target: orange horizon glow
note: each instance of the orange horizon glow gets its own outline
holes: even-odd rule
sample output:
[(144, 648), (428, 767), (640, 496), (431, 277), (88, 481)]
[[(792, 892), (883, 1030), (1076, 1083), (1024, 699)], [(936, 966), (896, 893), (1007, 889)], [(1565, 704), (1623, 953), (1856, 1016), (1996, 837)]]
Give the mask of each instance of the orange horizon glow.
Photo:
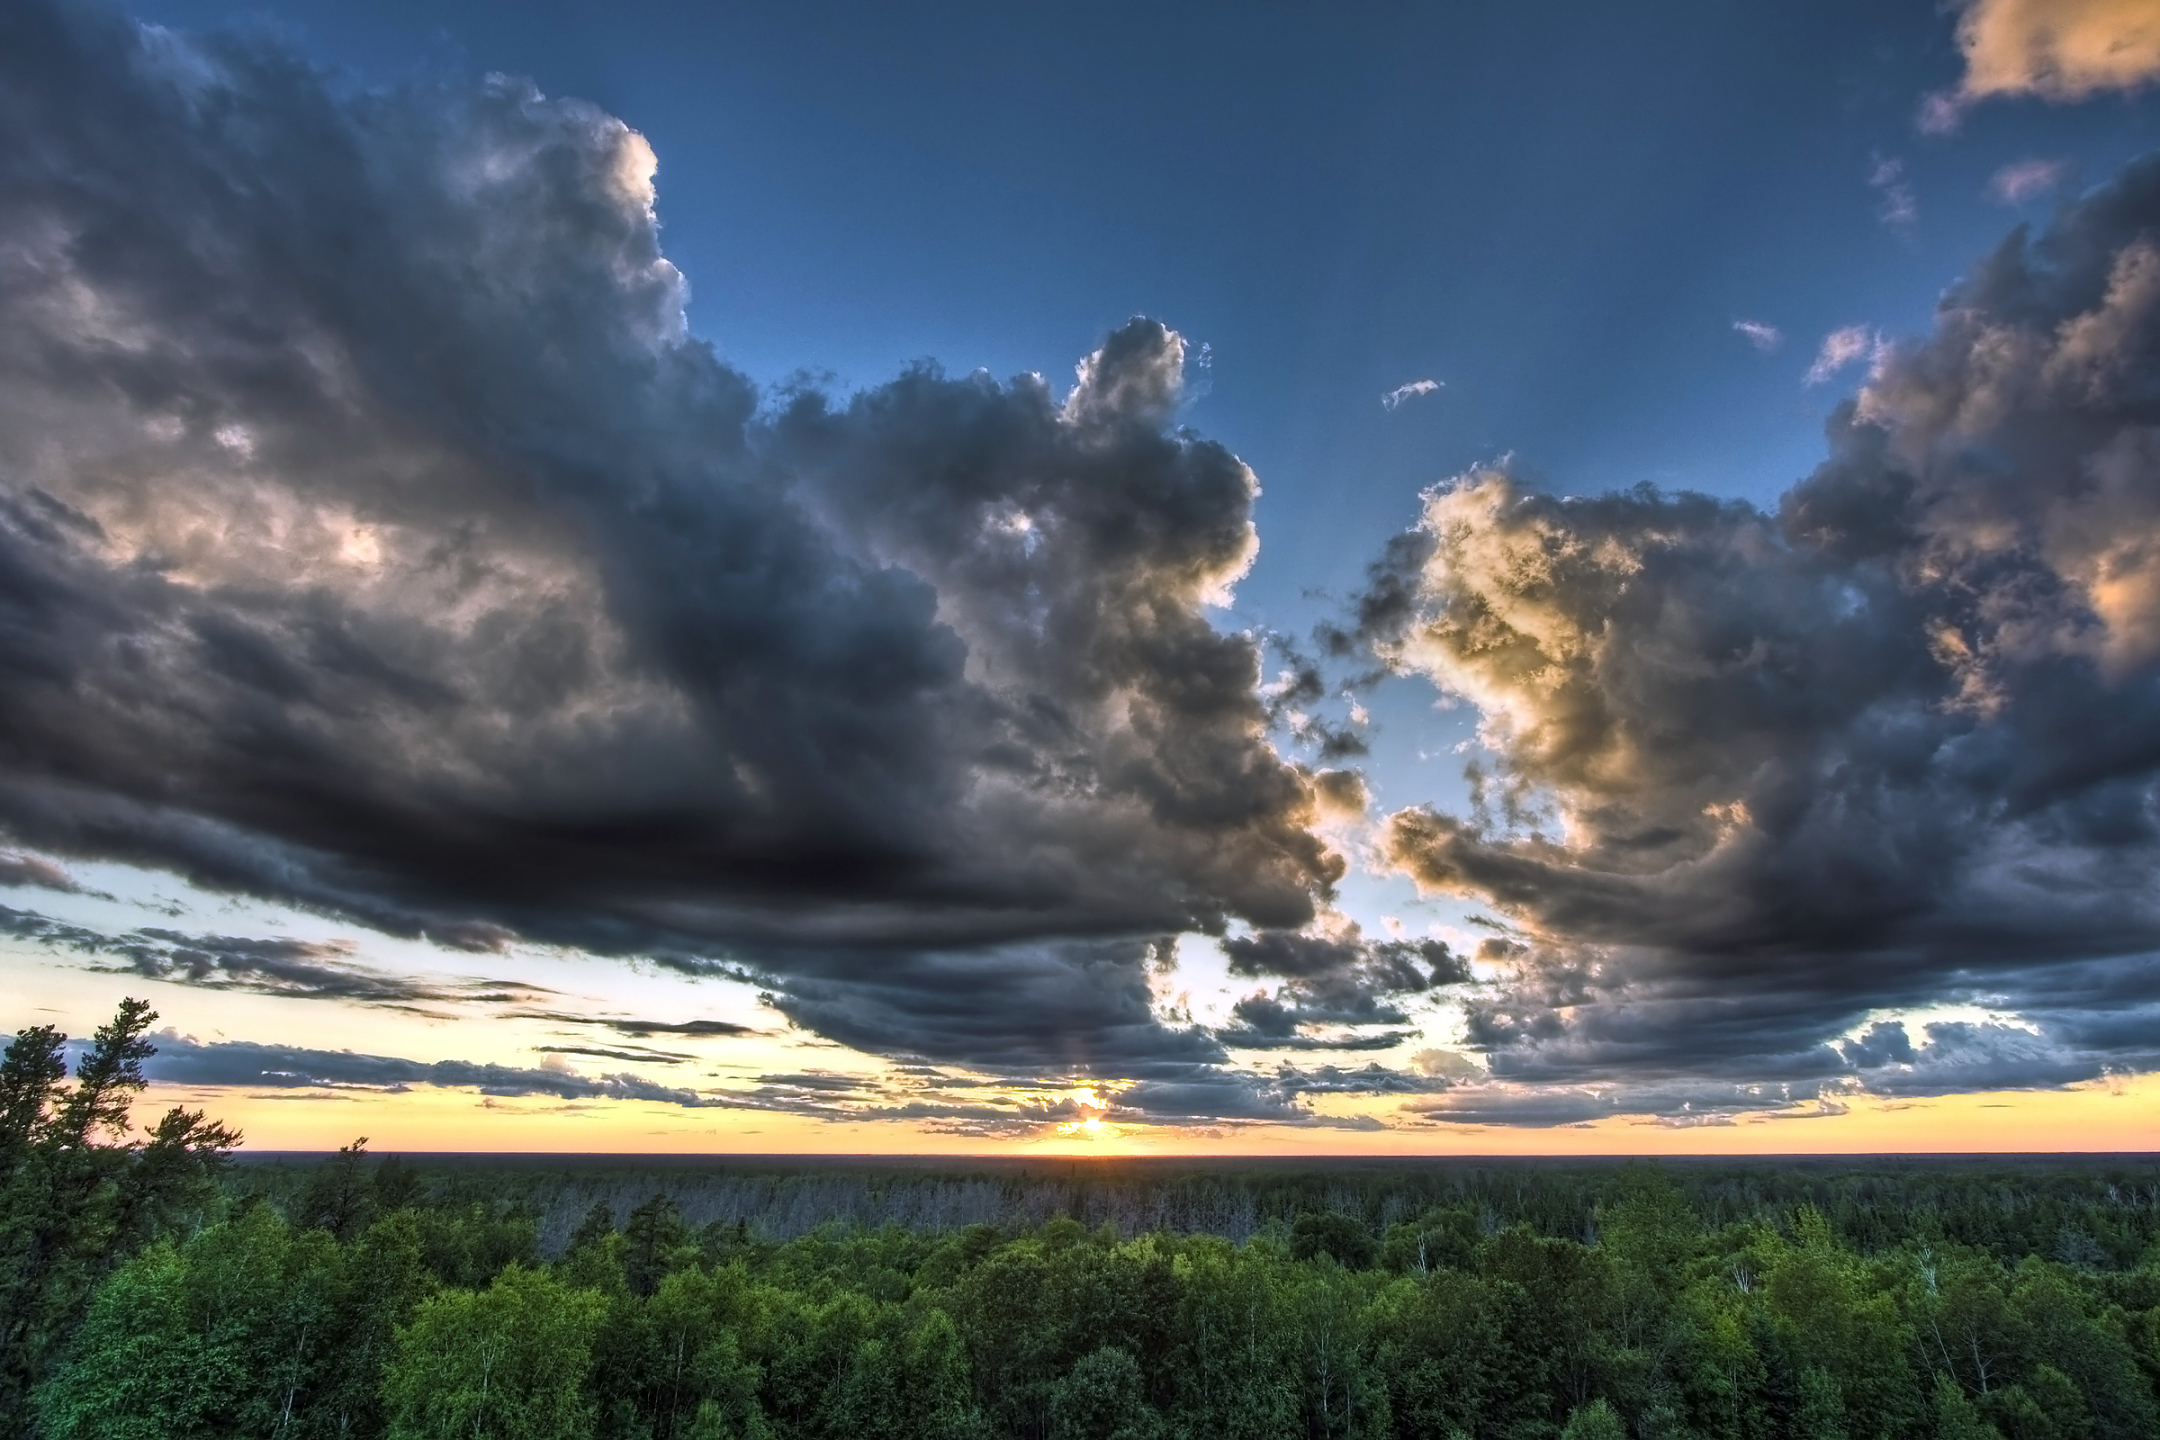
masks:
[[(1379, 1131), (1257, 1124), (1199, 1129), (1130, 1125), (1091, 1117), (1028, 1139), (942, 1133), (902, 1121), (833, 1121), (769, 1112), (691, 1110), (639, 1101), (562, 1102), (549, 1097), (480, 1097), (469, 1092), (422, 1087), (401, 1093), (302, 1090), (274, 1093), (152, 1085), (135, 1110), (138, 1125), (176, 1104), (203, 1109), (243, 1132), (246, 1151), (327, 1151), (365, 1134), (374, 1154), (490, 1154), (924, 1157), (928, 1159), (1240, 1158), (1315, 1161), (1369, 1158), (1489, 1158), (1762, 1157), (1819, 1155), (2140, 1153), (2160, 1149), (2160, 1076), (2146, 1075), (2056, 1090), (1984, 1092), (1909, 1100), (1851, 1096), (1843, 1113), (1758, 1112), (1724, 1122), (1677, 1125), (1639, 1116), (1551, 1128), (1423, 1124)], [(1338, 1102), (1329, 1112), (1400, 1118), (1392, 1102)]]

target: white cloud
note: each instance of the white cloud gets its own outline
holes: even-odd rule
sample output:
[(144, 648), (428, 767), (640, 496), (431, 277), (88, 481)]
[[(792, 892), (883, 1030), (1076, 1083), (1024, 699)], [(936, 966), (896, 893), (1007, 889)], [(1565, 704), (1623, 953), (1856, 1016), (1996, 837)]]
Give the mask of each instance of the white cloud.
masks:
[(1955, 92), (1939, 92), (1924, 97), (1917, 119), (1917, 128), (1925, 134), (1942, 135), (1955, 131), (1961, 123), (1964, 103)]
[(1885, 343), (1879, 335), (1868, 327), (1855, 325), (1840, 328), (1826, 336), (1806, 377), (1806, 384), (1814, 385), (1823, 383), (1859, 360), (1878, 361), (1885, 352)]
[(1443, 383), (1430, 379), (1420, 379), (1401, 386), (1383, 396), (1381, 402), (1386, 409), (1393, 410), (1406, 400), (1436, 392), (1443, 387)]
[(1881, 195), (1882, 202), (1877, 214), (1884, 223), (1897, 230), (1909, 230), (1919, 219), (1916, 199), (1906, 178), (1902, 161), (1896, 158), (1875, 156), (1867, 183)]
[(1998, 170), (1991, 179), (1988, 188), (1990, 197), (2005, 205), (2018, 206), (2055, 189), (2060, 184), (2068, 170), (2067, 162), (2033, 159), (2013, 163)]
[(1759, 351), (1766, 353), (1776, 349), (1783, 343), (1783, 334), (1776, 326), (1765, 322), (1742, 319), (1733, 321), (1732, 328)]
[(1919, 116), (1922, 130), (1939, 134), (1955, 129), (1965, 109), (1980, 99), (1998, 96), (2036, 95), (2055, 102), (2079, 101), (2102, 91), (2135, 89), (2160, 78), (2160, 7), (2151, 0), (1964, 0), (1957, 33), (1967, 70), (1955, 90), (1928, 97)]

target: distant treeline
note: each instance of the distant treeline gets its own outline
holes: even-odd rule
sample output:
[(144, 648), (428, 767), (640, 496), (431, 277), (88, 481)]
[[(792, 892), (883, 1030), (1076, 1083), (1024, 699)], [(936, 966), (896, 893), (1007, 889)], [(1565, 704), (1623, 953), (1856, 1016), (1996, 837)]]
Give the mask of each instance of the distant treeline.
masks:
[(118, 1131), (146, 1009), (103, 1030), (74, 1087), (60, 1083), (53, 1037), (25, 1031), (0, 1067), (0, 1240), (5, 1242), (5, 1427), (47, 1440), (373, 1436), (521, 1440), (894, 1440), (1477, 1437), (1498, 1440), (1730, 1437), (1736, 1440), (2143, 1440), (2160, 1432), (2160, 1166), (2144, 1160), (1630, 1165), (1503, 1163), (1302, 1167), (1036, 1163), (922, 1168), (864, 1164), (408, 1162), (350, 1147), (333, 1157), (227, 1166), (228, 1135), (182, 1111), (147, 1145)]
[[(1472, 1215), (1485, 1233), (1520, 1224), (1547, 1236), (1597, 1242), (1600, 1216), (1634, 1184), (1626, 1163), (1513, 1160), (1222, 1161), (1059, 1159), (916, 1162), (814, 1158), (452, 1156), (419, 1162), (433, 1194), (514, 1208), (537, 1219), (542, 1255), (558, 1256), (594, 1205), (603, 1206), (619, 1227), (638, 1204), (665, 1192), (691, 1227), (742, 1226), (760, 1238), (786, 1242), (834, 1225), (868, 1230), (890, 1225), (934, 1236), (983, 1224), (1018, 1233), (1064, 1218), (1126, 1238), (1157, 1232), (1216, 1235), (1241, 1244), (1313, 1213), (1355, 1216), (1377, 1235), (1436, 1208)], [(2006, 1156), (1666, 1162), (1660, 1169), (1706, 1228), (1754, 1220), (1788, 1228), (1802, 1209), (1817, 1211), (1845, 1241), (1870, 1254), (1906, 1241), (1947, 1240), (1988, 1250), (2011, 1261), (2029, 1253), (2107, 1269), (2134, 1267), (2160, 1230), (2160, 1157), (2069, 1158)], [(320, 1156), (272, 1156), (245, 1162), (230, 1185), (283, 1206), (312, 1180)]]

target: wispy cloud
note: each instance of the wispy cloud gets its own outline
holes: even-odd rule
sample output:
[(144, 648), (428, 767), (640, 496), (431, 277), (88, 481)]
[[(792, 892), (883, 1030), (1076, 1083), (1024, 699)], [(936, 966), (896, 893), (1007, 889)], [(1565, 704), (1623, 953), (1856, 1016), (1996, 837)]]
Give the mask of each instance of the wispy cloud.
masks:
[(693, 1108), (715, 1105), (719, 1100), (691, 1089), (661, 1085), (630, 1073), (585, 1077), (556, 1055), (536, 1069), (454, 1059), (426, 1063), (395, 1057), (238, 1041), (203, 1042), (169, 1029), (153, 1036), (158, 1051), (144, 1066), (151, 1080), (183, 1085), (400, 1090), (416, 1085), (472, 1089), (491, 1096), (552, 1095), (565, 1099), (602, 1098), (652, 1101)]
[(2012, 206), (2019, 206), (2056, 189), (2068, 171), (2068, 162), (2031, 159), (2004, 166), (1995, 173), (1989, 182), (1988, 194), (2000, 203)]
[(0, 887), (19, 887), (40, 888), (68, 894), (93, 894), (109, 899), (100, 892), (88, 892), (61, 867), (39, 856), (16, 852), (0, 851)]
[(1783, 342), (1783, 332), (1777, 327), (1769, 323), (1745, 319), (1736, 319), (1732, 325), (1733, 330), (1742, 336), (1759, 352), (1768, 353), (1780, 347)]
[(1806, 385), (1818, 385), (1826, 382), (1851, 365), (1862, 360), (1878, 361), (1884, 352), (1884, 343), (1878, 333), (1869, 327), (1856, 325), (1839, 328), (1826, 336), (1805, 378)]
[(1917, 223), (1919, 214), (1917, 202), (1906, 174), (1902, 159), (1877, 155), (1872, 160), (1867, 184), (1881, 196), (1877, 216), (1887, 227), (1908, 233)]
[(628, 1063), (649, 1063), (671, 1065), (685, 1063), (698, 1058), (694, 1056), (640, 1049), (636, 1050), (620, 1050), (572, 1046), (537, 1046), (535, 1051), (542, 1054), (572, 1056), (615, 1060)]
[(358, 961), (358, 945), (346, 940), (315, 941), (186, 933), (154, 926), (114, 933), (56, 920), (38, 913), (0, 906), (0, 934), (79, 954), (108, 956), (123, 962), (125, 970), (152, 979), (213, 989), (231, 989), (297, 999), (325, 999), (399, 1010), (458, 1003), (536, 1003), (552, 993), (540, 987), (482, 978), (442, 981), (388, 973)]
[(761, 1033), (751, 1027), (720, 1020), (659, 1021), (630, 1018), (614, 1018), (554, 1011), (525, 1011), (516, 1014), (510, 1018), (532, 1019), (567, 1025), (601, 1027), (633, 1039), (646, 1038), (657, 1035), (671, 1035), (689, 1038), (733, 1038)]
[(1444, 387), (1444, 383), (1429, 378), (1414, 381), (1398, 387), (1382, 396), (1380, 401), (1386, 409), (1393, 410), (1407, 400), (1434, 393)]

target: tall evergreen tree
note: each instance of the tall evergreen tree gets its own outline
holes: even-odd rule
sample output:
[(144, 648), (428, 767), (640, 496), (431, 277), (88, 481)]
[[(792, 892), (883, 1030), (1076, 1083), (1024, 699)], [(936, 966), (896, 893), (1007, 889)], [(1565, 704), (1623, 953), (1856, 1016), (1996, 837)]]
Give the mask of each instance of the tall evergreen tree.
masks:
[(173, 1108), (140, 1140), (131, 1138), (130, 1111), (146, 1084), (141, 1065), (156, 1050), (145, 1037), (157, 1017), (146, 1001), (123, 999), (112, 1021), (99, 1028), (77, 1066), (73, 1087), (63, 1084), (65, 1035), (46, 1025), (20, 1031), (0, 1059), (0, 1434), (28, 1434), (31, 1389), (50, 1371), (98, 1281), (150, 1240), (200, 1224), (216, 1195), (216, 1178), (241, 1136), (200, 1113)]

